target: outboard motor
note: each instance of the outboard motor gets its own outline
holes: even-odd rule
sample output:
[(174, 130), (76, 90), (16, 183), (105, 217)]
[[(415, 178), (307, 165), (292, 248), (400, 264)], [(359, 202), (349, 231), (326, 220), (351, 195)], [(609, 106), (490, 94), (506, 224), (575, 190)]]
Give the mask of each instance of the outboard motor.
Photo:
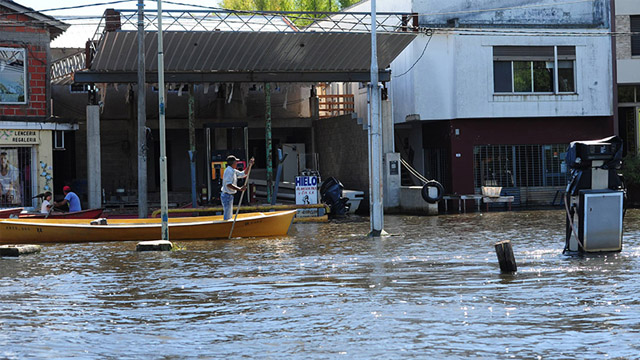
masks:
[(343, 185), (338, 180), (332, 177), (323, 182), (320, 189), (321, 200), (329, 206), (331, 216), (345, 216), (349, 209), (348, 198), (343, 197)]
[(570, 169), (570, 179), (567, 186), (565, 196), (565, 208), (567, 213), (566, 226), (566, 240), (564, 254), (572, 254), (590, 252), (622, 251), (622, 227), (624, 212), (624, 201), (626, 192), (622, 178), (617, 172), (622, 164), (622, 141), (617, 135), (598, 140), (572, 142), (568, 148), (565, 160), (567, 165)]

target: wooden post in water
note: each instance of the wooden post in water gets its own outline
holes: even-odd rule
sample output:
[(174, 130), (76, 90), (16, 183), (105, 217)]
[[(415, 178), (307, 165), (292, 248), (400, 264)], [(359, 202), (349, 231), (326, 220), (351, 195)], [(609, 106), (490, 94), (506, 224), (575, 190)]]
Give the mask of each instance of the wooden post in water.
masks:
[(517, 267), (512, 247), (510, 240), (506, 240), (497, 243), (494, 245), (499, 263), (501, 272), (505, 273), (510, 272), (517, 272)]

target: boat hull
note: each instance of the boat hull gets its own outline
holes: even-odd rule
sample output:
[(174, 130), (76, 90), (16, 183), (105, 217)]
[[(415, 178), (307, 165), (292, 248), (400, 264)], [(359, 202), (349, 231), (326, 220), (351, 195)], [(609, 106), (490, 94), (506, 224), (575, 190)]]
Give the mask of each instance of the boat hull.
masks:
[[(109, 219), (107, 225), (90, 225), (90, 220), (58, 219), (14, 219), (0, 220), (0, 244), (31, 243), (69, 243), (92, 242), (121, 241), (136, 241), (157, 240), (161, 238), (161, 219)], [(224, 221), (220, 215), (207, 217), (169, 218), (169, 240), (207, 240), (228, 238), (233, 221)], [(252, 213), (240, 214), (234, 227), (232, 237), (257, 237), (280, 236), (287, 234), (295, 215), (295, 210), (264, 213)]]
[(9, 218), (13, 215), (17, 216), (25, 209), (21, 207), (17, 208), (1, 209), (0, 210), (0, 219), (4, 219)]
[(52, 212), (48, 215), (43, 213), (30, 213), (20, 214), (18, 218), (38, 218), (45, 219), (43, 218), (52, 219), (96, 219), (102, 216), (104, 209), (89, 209), (76, 212), (62, 212), (60, 213), (56, 212)]

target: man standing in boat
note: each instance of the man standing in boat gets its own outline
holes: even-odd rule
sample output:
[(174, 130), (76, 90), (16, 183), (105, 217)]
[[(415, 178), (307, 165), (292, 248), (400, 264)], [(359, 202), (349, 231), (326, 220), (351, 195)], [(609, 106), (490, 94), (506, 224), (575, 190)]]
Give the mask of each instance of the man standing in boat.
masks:
[(244, 178), (248, 176), (255, 161), (253, 157), (249, 160), (249, 166), (243, 171), (237, 170), (237, 167), (239, 159), (233, 155), (229, 155), (226, 160), (227, 166), (224, 172), (221, 191), (221, 200), (224, 211), (224, 220), (232, 219), (234, 194), (238, 191), (245, 191), (247, 187), (246, 183), (241, 187), (237, 187), (237, 178)]
[(81, 211), (81, 206), (79, 197), (73, 192), (69, 186), (63, 186), (63, 190), (65, 197), (62, 201), (54, 203), (56, 207), (65, 206), (63, 205), (68, 204), (69, 208), (69, 212), (76, 212)]

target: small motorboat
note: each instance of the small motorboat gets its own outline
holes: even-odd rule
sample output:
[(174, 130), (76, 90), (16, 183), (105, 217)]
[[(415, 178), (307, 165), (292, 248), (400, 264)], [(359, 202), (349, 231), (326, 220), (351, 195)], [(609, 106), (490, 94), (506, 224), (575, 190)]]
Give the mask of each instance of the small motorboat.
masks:
[(59, 219), (96, 219), (102, 216), (104, 209), (100, 208), (96, 209), (91, 209), (83, 210), (76, 212), (59, 212), (53, 211), (48, 214), (36, 212), (27, 212), (19, 214), (19, 218), (36, 218)]
[(12, 217), (16, 217), (25, 209), (21, 207), (16, 207), (18, 208), (14, 208), (0, 209), (0, 219), (10, 218)]
[[(18, 218), (18, 219), (0, 219), (0, 244), (70, 243), (114, 241), (138, 241), (157, 240), (161, 238), (162, 222), (160, 218), (128, 219), (101, 219), (97, 220), (83, 219), (58, 219)], [(257, 237), (280, 236), (287, 234), (297, 210), (289, 210), (263, 213), (259, 212), (239, 214), (235, 223), (231, 220), (223, 220), (223, 215), (200, 217), (168, 218), (169, 240), (201, 240), (224, 239), (228, 238), (233, 225), (232, 237)]]

